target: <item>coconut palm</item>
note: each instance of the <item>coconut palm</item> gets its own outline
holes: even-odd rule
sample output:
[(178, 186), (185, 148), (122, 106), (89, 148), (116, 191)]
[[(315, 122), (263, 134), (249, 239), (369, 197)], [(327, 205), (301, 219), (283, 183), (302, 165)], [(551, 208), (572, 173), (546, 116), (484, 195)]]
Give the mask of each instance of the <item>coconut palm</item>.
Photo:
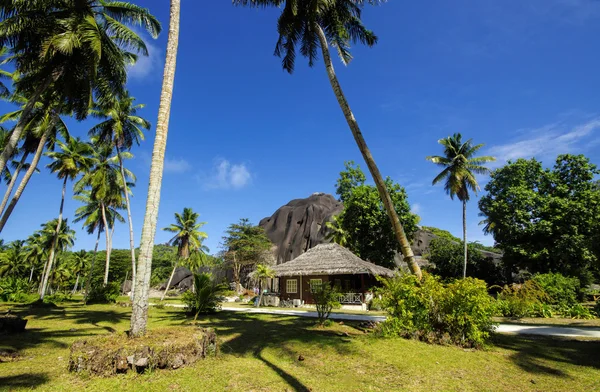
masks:
[(342, 228), (341, 224), (341, 220), (339, 215), (333, 215), (331, 221), (326, 221), (326, 226), (330, 231), (326, 237), (326, 239), (339, 245), (344, 246), (347, 244), (347, 232)]
[(9, 244), (5, 254), (6, 258), (1, 260), (0, 269), (0, 276), (11, 276), (18, 277), (27, 272), (27, 266), (25, 262), (26, 256), (25, 241), (21, 240), (15, 240)]
[[(106, 101), (97, 108), (95, 115), (105, 120), (91, 129), (89, 133), (92, 137), (97, 138), (100, 143), (113, 146), (116, 148), (123, 185), (127, 183), (126, 173), (124, 167), (122, 154), (124, 150), (130, 150), (135, 142), (138, 146), (144, 138), (143, 129), (149, 130), (151, 124), (143, 118), (137, 115), (138, 110), (142, 109), (145, 105), (141, 104), (135, 104), (135, 98), (131, 96), (126, 92), (115, 99)], [(132, 260), (132, 282), (136, 281), (136, 266), (134, 236), (128, 191), (124, 188), (123, 192), (125, 198), (129, 228), (131, 260)]]
[[(282, 58), (282, 67), (291, 74), (294, 70), (297, 47), (303, 56), (308, 58), (309, 65), (313, 66), (318, 57), (318, 51), (320, 47), (329, 80), (334, 93), (360, 151), (374, 180), (381, 199), (391, 221), (394, 233), (399, 243), (405, 261), (412, 272), (420, 278), (421, 270), (415, 260), (411, 247), (380, 172), (367, 145), (354, 115), (341, 88), (334, 69), (329, 49), (330, 45), (335, 48), (343, 64), (347, 65), (352, 59), (349, 47), (350, 42), (374, 46), (377, 41), (376, 35), (365, 27), (360, 19), (364, 0), (316, 0), (308, 1), (286, 0), (233, 0), (234, 4), (246, 5), (254, 7), (279, 6), (284, 4), (277, 26), (279, 35), (274, 54)], [(372, 0), (368, 3), (381, 3), (383, 0)]]
[(41, 0), (37, 1), (0, 1), (0, 47), (8, 47), (11, 61), (20, 76), (15, 83), (15, 89), (21, 93), (26, 93), (30, 97), (7, 145), (0, 156), (0, 173), (16, 147), (29, 120), (34, 106), (46, 92), (52, 91), (57, 99), (52, 102), (58, 102), (57, 112), (73, 112), (79, 121), (86, 117), (94, 97), (98, 99), (117, 96), (123, 91), (127, 77), (126, 67), (137, 59), (137, 54), (148, 55), (147, 47), (139, 36), (127, 26), (141, 26), (155, 38), (161, 30), (159, 21), (146, 9), (123, 1), (85, 0)]
[(71, 260), (70, 267), (71, 273), (76, 276), (76, 281), (73, 289), (71, 294), (75, 294), (77, 290), (81, 273), (84, 272), (87, 267), (89, 260), (89, 254), (83, 249), (78, 252), (73, 253), (73, 257)]
[[(93, 150), (89, 144), (84, 142), (77, 138), (69, 138), (66, 143), (61, 142), (57, 142), (61, 151), (50, 152), (46, 154), (53, 162), (47, 165), (51, 172), (57, 174), (58, 179), (63, 179), (62, 194), (56, 229), (56, 234), (58, 234), (62, 223), (66, 189), (68, 179), (73, 180), (81, 173), (91, 168), (93, 161), (91, 157)], [(55, 243), (50, 250), (48, 261), (47, 272), (44, 276), (40, 295), (42, 300), (46, 290), (48, 280), (55, 258), (55, 252), (57, 244)], [(56, 236), (54, 241), (58, 241), (58, 236)]]
[(444, 146), (444, 156), (428, 156), (426, 159), (444, 168), (434, 179), (432, 183), (434, 185), (445, 180), (444, 190), (448, 193), (453, 200), (455, 196), (462, 202), (463, 208), (463, 226), (464, 258), (463, 277), (466, 277), (467, 259), (466, 205), (470, 198), (469, 190), (475, 193), (480, 189), (475, 174), (485, 175), (490, 173), (489, 169), (482, 165), (485, 163), (495, 161), (495, 157), (487, 156), (474, 157), (475, 155), (485, 144), (472, 145), (472, 138), (463, 143), (461, 133), (457, 133), (452, 136), (439, 140), (438, 143)]
[(266, 284), (267, 280), (272, 278), (276, 275), (269, 265), (258, 264), (253, 274), (254, 279), (258, 280), (259, 286), (259, 290), (260, 292), (258, 301), (254, 306), (259, 307), (262, 301), (263, 295), (263, 283)]
[(140, 255), (138, 259), (136, 282), (134, 284), (134, 293), (131, 319), (130, 336), (135, 337), (142, 336), (146, 333), (149, 288), (150, 284), (152, 257), (160, 200), (160, 196), (170, 113), (176, 65), (177, 52), (179, 40), (180, 6), (181, 0), (170, 0), (170, 21), (166, 55), (156, 131), (151, 164), (147, 201), (140, 245)]
[[(53, 249), (56, 254), (65, 251), (73, 246), (75, 239), (75, 231), (69, 227), (67, 219), (62, 220), (60, 226), (58, 226), (58, 219), (54, 219), (41, 225), (42, 227), (38, 232), (40, 244), (44, 250), (45, 255), (49, 255)], [(41, 278), (39, 291), (42, 299), (43, 299), (42, 291), (41, 287), (45, 284), (47, 289), (49, 277), (51, 273), (51, 264), (47, 262), (51, 259), (48, 257)], [(59, 227), (58, 232), (55, 228)]]
[[(177, 246), (177, 259), (179, 263), (184, 262), (189, 259), (192, 252), (202, 249), (202, 240), (208, 237), (206, 233), (199, 230), (207, 222), (198, 222), (199, 214), (195, 212), (190, 208), (184, 208), (183, 214), (175, 213), (175, 223), (163, 229), (176, 235), (167, 243), (172, 246)], [(175, 263), (164, 293), (160, 300), (163, 300), (169, 288), (178, 263)], [(196, 270), (192, 269), (193, 273)]]
[(29, 282), (30, 284), (33, 280), (35, 270), (43, 265), (46, 254), (44, 247), (42, 236), (39, 232), (35, 232), (35, 233), (29, 236), (26, 241), (26, 254), (25, 256), (27, 265), (30, 270)]
[[(121, 160), (118, 155), (113, 155), (113, 149), (112, 145), (102, 143), (97, 139), (93, 137), (92, 142), (94, 147), (93, 164), (93, 169), (85, 173), (80, 180), (76, 183), (74, 187), (76, 194), (87, 188), (90, 190), (90, 198), (97, 201), (100, 206), (101, 217), (104, 221), (103, 226), (109, 229), (105, 230), (106, 244), (106, 259), (104, 279), (104, 285), (108, 284), (108, 278), (110, 263), (110, 257), (112, 245), (112, 233), (115, 225), (109, 224), (107, 214), (108, 208), (115, 208), (120, 209), (124, 205), (122, 189), (126, 189), (128, 194), (130, 188), (134, 185), (135, 177), (131, 171), (124, 169), (121, 173), (119, 161), (131, 157), (131, 153), (125, 152), (121, 153)], [(123, 174), (128, 181), (124, 187), (122, 179)]]

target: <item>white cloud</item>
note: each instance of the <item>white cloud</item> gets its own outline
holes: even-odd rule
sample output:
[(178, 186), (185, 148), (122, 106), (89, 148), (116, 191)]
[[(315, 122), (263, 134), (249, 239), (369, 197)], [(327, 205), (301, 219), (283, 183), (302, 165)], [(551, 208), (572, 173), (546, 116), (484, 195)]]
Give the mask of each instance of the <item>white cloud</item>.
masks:
[(148, 56), (138, 55), (138, 61), (133, 65), (128, 67), (128, 78), (136, 80), (141, 80), (145, 79), (152, 74), (161, 74), (162, 58), (161, 49), (157, 46), (147, 41), (146, 42), (146, 46), (148, 50)]
[(418, 203), (413, 203), (411, 207), (411, 212), (415, 214), (419, 214), (421, 210), (421, 205)]
[(253, 177), (245, 163), (233, 164), (229, 161), (225, 159), (217, 159), (213, 168), (211, 174), (205, 184), (205, 188), (210, 189), (240, 189), (250, 184)]
[(164, 167), (164, 172), (175, 173), (182, 173), (187, 171), (191, 169), (191, 165), (185, 159), (181, 158), (177, 159), (173, 159), (165, 158)]
[(497, 167), (503, 165), (509, 160), (515, 160), (519, 158), (530, 158), (534, 157), (540, 159), (549, 158), (554, 159), (558, 154), (571, 153), (575, 153), (585, 151), (589, 146), (598, 142), (594, 132), (600, 129), (600, 118), (595, 118), (582, 124), (575, 126), (569, 126), (562, 123), (557, 123), (530, 130), (521, 130), (519, 139), (509, 143), (493, 146), (486, 151), (486, 155), (496, 156), (497, 161), (489, 166)]

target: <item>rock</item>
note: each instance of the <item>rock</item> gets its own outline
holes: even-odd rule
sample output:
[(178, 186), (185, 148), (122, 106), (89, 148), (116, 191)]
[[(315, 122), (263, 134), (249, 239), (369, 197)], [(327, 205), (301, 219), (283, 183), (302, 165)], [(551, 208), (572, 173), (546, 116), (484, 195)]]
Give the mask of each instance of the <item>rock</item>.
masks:
[(148, 358), (143, 357), (145, 358), (140, 358), (135, 362), (135, 366), (138, 368), (144, 368), (148, 366)]
[(126, 360), (129, 365), (133, 365), (134, 361), (134, 356), (132, 355), (128, 356), (127, 356)]
[(17, 333), (24, 332), (27, 322), (27, 320), (15, 315), (9, 313), (4, 314), (0, 316), (0, 334), (7, 333)]
[(122, 284), (121, 288), (121, 292), (123, 293), (127, 293), (131, 292), (132, 288), (132, 282), (131, 280), (127, 280)]
[[(115, 367), (117, 373), (124, 373), (128, 371), (130, 365), (129, 358), (130, 357), (118, 356), (116, 360)], [(131, 365), (133, 362), (133, 358), (131, 355)]]
[(171, 366), (173, 369), (177, 369), (184, 365), (185, 363), (185, 356), (182, 354), (177, 354), (174, 358)]
[(299, 355), (298, 360), (299, 361), (303, 361), (306, 359), (301, 355)]
[(277, 264), (289, 261), (317, 245), (328, 242), (325, 238), (328, 232), (326, 222), (330, 220), (332, 216), (339, 214), (343, 209), (343, 205), (331, 195), (322, 193), (316, 193), (305, 199), (295, 199), (280, 208), (270, 217), (262, 219), (259, 224), (264, 230), (269, 239), (274, 243), (276, 260)]
[(192, 287), (193, 283), (193, 278), (192, 276), (188, 276), (178, 283), (177, 287), (180, 291), (184, 291), (189, 289)]

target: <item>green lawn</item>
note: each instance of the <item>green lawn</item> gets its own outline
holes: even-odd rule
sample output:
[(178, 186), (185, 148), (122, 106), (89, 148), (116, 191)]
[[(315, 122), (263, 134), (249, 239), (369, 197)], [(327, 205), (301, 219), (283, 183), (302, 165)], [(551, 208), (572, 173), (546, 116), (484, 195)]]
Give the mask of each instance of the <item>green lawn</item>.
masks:
[[(216, 328), (221, 341), (219, 357), (198, 362), (194, 366), (173, 371), (157, 371), (141, 375), (130, 374), (111, 378), (98, 378), (69, 374), (66, 370), (70, 343), (76, 339), (113, 332), (122, 333), (128, 328), (129, 308), (115, 305), (93, 305), (86, 307), (74, 302), (54, 309), (13, 308), (14, 312), (28, 314), (28, 332), (20, 335), (0, 336), (0, 350), (15, 350), (21, 355), (17, 360), (0, 363), (0, 390), (21, 390), (82, 391), (223, 391), (389, 391), (404, 390), (427, 391), (435, 390), (498, 391), (600, 391), (600, 341), (574, 341), (498, 336), (488, 350), (476, 351), (430, 345), (401, 339), (380, 339), (363, 333), (348, 322), (321, 329), (314, 326), (314, 320), (278, 315), (229, 313), (224, 312), (199, 319), (201, 324)], [(193, 328), (181, 310), (172, 308), (158, 309), (150, 308), (150, 328), (179, 325), (183, 328)], [(1, 312), (7, 305), (0, 305)]]

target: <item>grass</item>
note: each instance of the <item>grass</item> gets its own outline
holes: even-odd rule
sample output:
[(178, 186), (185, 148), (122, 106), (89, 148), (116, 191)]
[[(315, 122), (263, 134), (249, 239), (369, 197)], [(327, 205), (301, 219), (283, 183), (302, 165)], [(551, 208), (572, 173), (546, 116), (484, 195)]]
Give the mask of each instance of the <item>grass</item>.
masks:
[(581, 319), (559, 318), (518, 318), (518, 319), (507, 317), (497, 317), (493, 320), (500, 323), (515, 324), (540, 325), (558, 326), (581, 327), (600, 327), (600, 318), (593, 319), (587, 320)]
[[(123, 390), (148, 392), (177, 390), (212, 391), (386, 391), (395, 390), (428, 391), (433, 390), (502, 391), (585, 391), (600, 390), (600, 341), (575, 341), (498, 335), (488, 349), (479, 351), (465, 350), (455, 347), (434, 346), (419, 342), (400, 339), (381, 339), (362, 332), (351, 322), (335, 323), (325, 328), (315, 327), (314, 320), (289, 316), (227, 312), (201, 317), (198, 323), (216, 328), (221, 343), (219, 356), (199, 362), (190, 367), (171, 371), (154, 371), (144, 375), (130, 374), (108, 378), (88, 377), (68, 373), (66, 369), (70, 345), (74, 340), (100, 334), (122, 333), (128, 329), (130, 308), (113, 305), (92, 305), (85, 307), (78, 303), (70, 302), (57, 308), (40, 308), (14, 307), (13, 312), (26, 315), (29, 320), (26, 333), (16, 336), (0, 336), (0, 350), (16, 351), (20, 357), (0, 364), (0, 390), (85, 391)], [(149, 308), (149, 329), (173, 326), (190, 326), (182, 310), (171, 308), (159, 309)], [(7, 307), (0, 304), (0, 312)]]

